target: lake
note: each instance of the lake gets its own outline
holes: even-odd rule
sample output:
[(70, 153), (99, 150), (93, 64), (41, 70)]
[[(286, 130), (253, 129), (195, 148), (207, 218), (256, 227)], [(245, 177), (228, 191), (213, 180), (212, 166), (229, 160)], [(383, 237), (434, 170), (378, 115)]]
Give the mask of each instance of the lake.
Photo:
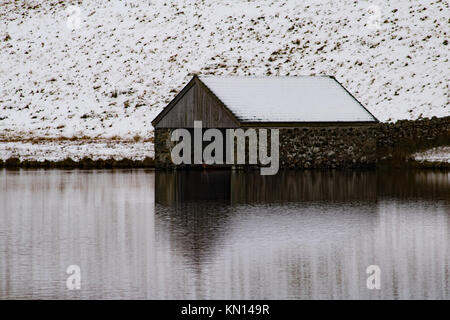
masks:
[[(16, 171), (0, 170), (0, 299), (430, 299), (450, 299), (450, 172), (429, 170), (355, 171), (284, 171), (275, 176), (260, 176), (259, 172), (205, 171), (100, 170), (20, 170)], [(66, 272), (69, 265), (80, 266), (81, 290), (68, 290), (66, 282), (69, 276)], [(368, 290), (366, 268), (371, 265), (379, 266), (380, 289)]]

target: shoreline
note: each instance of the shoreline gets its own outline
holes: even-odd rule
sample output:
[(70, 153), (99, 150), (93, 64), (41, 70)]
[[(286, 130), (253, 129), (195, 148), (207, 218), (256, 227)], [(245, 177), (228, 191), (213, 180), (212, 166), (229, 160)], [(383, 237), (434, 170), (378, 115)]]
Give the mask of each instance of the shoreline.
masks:
[[(155, 163), (154, 158), (147, 157), (142, 160), (136, 160), (125, 158), (118, 160), (112, 158), (104, 159), (95, 159), (85, 157), (78, 161), (69, 158), (62, 160), (55, 161), (47, 160), (42, 161), (34, 160), (24, 160), (22, 161), (18, 158), (13, 157), (5, 160), (0, 159), (0, 169), (86, 169), (90, 170), (99, 169), (127, 169), (150, 168), (155, 169)], [(337, 167), (333, 169), (330, 168), (326, 170), (343, 170), (380, 169), (397, 169), (401, 168), (410, 169), (433, 169), (450, 170), (450, 162), (427, 161), (409, 160), (410, 161), (394, 162), (391, 161), (378, 163), (372, 167), (356, 168), (341, 168)], [(296, 169), (280, 168), (280, 170), (323, 170), (326, 168), (308, 168)], [(201, 170), (201, 168), (190, 168), (193, 170)], [(182, 168), (177, 170), (183, 170)]]
[(142, 168), (154, 168), (154, 158), (147, 157), (142, 160), (135, 160), (127, 158), (116, 160), (112, 158), (104, 159), (93, 159), (85, 157), (80, 160), (76, 161), (70, 158), (67, 158), (63, 160), (52, 161), (48, 160), (41, 161), (35, 160), (24, 160), (22, 161), (18, 158), (9, 158), (5, 160), (0, 160), (0, 168), (11, 169), (119, 169)]

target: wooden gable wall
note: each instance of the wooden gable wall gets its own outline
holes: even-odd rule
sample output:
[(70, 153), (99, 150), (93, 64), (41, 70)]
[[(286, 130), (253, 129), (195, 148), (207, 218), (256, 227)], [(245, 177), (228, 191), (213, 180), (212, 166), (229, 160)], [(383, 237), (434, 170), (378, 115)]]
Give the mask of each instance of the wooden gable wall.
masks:
[(193, 128), (194, 120), (201, 120), (203, 128), (234, 128), (239, 127), (239, 123), (234, 117), (210, 91), (198, 80), (178, 99), (173, 106), (168, 105), (169, 111), (162, 116), (160, 120), (156, 123), (155, 128)]

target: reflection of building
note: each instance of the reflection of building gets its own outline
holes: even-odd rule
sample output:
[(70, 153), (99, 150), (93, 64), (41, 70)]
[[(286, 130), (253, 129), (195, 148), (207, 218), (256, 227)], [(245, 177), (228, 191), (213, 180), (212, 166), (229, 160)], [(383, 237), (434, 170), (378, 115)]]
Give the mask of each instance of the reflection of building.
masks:
[(202, 171), (194, 170), (192, 171), (160, 171), (156, 172), (155, 181), (155, 198), (157, 203), (167, 205), (171, 205), (185, 201), (208, 200), (222, 200), (229, 201), (231, 188), (231, 170)]
[(366, 201), (376, 201), (376, 175), (374, 171), (327, 171), (307, 170), (305, 171), (282, 171), (274, 176), (262, 176), (257, 172), (253, 172), (249, 174), (242, 172), (237, 172), (231, 175), (231, 201), (234, 203), (262, 203), (285, 202), (307, 202), (311, 201), (340, 202), (347, 202), (355, 200)]
[(207, 200), (220, 201), (233, 204), (258, 203), (291, 202), (320, 201), (332, 201), (343, 202), (356, 200), (367, 201), (376, 201), (377, 180), (375, 171), (283, 171), (274, 176), (261, 176), (258, 171), (247, 172), (224, 170), (205, 171), (195, 170), (188, 171), (182, 170), (180, 171), (157, 171), (155, 179), (156, 191), (156, 202), (165, 205), (172, 205), (190, 201)]
[[(168, 255), (176, 256), (177, 267), (169, 266), (179, 272), (195, 278), (189, 290), (196, 290), (199, 298), (232, 299), (396, 299), (427, 298), (449, 299), (448, 276), (450, 262), (448, 258), (449, 220), (447, 203), (436, 199), (448, 199), (450, 180), (446, 173), (429, 171), (302, 171), (280, 172), (277, 176), (263, 177), (256, 173), (225, 171), (197, 171), (155, 172), (157, 201), (155, 208), (155, 225), (159, 233), (157, 237), (166, 239)], [(372, 264), (380, 265), (383, 275), (382, 290), (366, 290), (366, 267)], [(192, 190), (200, 180), (203, 184), (194, 195)], [(217, 190), (207, 195), (208, 199), (201, 196), (207, 190)], [(163, 204), (160, 196), (165, 193), (169, 194), (163, 200), (170, 199)], [(410, 197), (426, 201), (404, 201)], [(231, 188), (228, 193), (219, 188)], [(212, 198), (215, 193), (217, 201)]]
[(281, 171), (275, 176), (261, 176), (257, 170), (248, 172), (225, 170), (180, 170), (178, 171), (156, 171), (155, 176), (156, 192), (156, 202), (163, 205), (168, 206), (190, 201), (205, 200), (213, 200), (233, 204), (252, 204), (263, 203), (320, 201), (326, 202), (375, 201), (388, 197), (418, 197), (422, 198), (435, 197), (446, 199), (450, 191), (450, 186), (447, 173), (436, 174), (430, 171), (394, 170), (387, 172), (379, 172), (372, 170), (327, 170)]
[[(255, 204), (266, 204), (274, 208), (281, 208), (286, 202), (297, 203), (302, 210), (311, 211), (310, 204), (314, 207), (319, 203), (350, 203), (356, 201), (365, 207), (364, 214), (372, 218), (373, 204), (376, 200), (376, 175), (374, 171), (283, 171), (274, 176), (261, 176), (257, 170), (248, 172), (225, 170), (178, 170), (174, 171), (155, 171), (155, 211), (158, 223), (165, 226), (168, 235), (178, 237), (183, 229), (180, 246), (190, 252), (189, 256), (192, 262), (198, 266), (202, 260), (213, 248), (229, 229), (232, 222), (243, 218), (242, 209), (248, 210)], [(324, 220), (322, 214), (318, 224), (322, 224), (321, 228), (325, 229), (336, 224), (336, 216), (330, 215), (328, 223)], [(272, 216), (263, 218), (270, 226), (270, 221), (279, 219)], [(248, 212), (261, 211), (256, 207)], [(265, 207), (261, 212), (268, 211)]]
[(171, 153), (174, 144), (171, 140), (172, 130), (179, 128), (192, 130), (195, 121), (201, 121), (204, 129), (213, 128), (222, 130), (239, 128), (272, 129), (279, 129), (280, 155), (280, 167), (301, 168), (327, 168), (364, 166), (374, 164), (376, 144), (373, 126), (379, 121), (342, 86), (332, 77), (319, 76), (289, 77), (199, 77), (195, 76), (184, 88), (152, 122), (155, 129), (155, 160), (158, 167), (172, 166)]

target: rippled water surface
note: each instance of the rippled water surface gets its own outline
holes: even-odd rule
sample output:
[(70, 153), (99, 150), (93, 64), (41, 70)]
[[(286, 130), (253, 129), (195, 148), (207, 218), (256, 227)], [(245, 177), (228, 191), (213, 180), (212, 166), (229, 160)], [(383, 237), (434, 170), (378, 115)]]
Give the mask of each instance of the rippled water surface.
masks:
[[(225, 171), (157, 172), (141, 170), (125, 171), (74, 171), (30, 170), (12, 171), (0, 170), (0, 299), (71, 299), (75, 298), (164, 299), (387, 299), (450, 298), (450, 173), (441, 171), (324, 171), (284, 172), (274, 177), (260, 176), (258, 172), (250, 173)], [(81, 269), (81, 290), (69, 291), (66, 286), (68, 265), (79, 265)], [(367, 290), (366, 267), (377, 264), (381, 270), (381, 290)]]

